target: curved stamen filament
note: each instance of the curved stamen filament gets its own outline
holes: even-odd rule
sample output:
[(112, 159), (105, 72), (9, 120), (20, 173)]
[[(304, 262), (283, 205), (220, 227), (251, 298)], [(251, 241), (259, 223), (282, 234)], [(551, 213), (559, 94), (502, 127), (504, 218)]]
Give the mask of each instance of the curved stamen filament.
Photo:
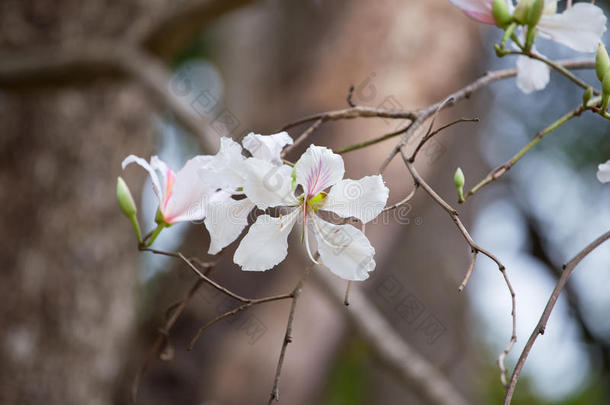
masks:
[(306, 216), (304, 216), (304, 230), (303, 230), (306, 249), (306, 250), (310, 259), (314, 263), (319, 265), (320, 263), (316, 260), (314, 258), (311, 252), (309, 241), (309, 237), (307, 229), (307, 225)]

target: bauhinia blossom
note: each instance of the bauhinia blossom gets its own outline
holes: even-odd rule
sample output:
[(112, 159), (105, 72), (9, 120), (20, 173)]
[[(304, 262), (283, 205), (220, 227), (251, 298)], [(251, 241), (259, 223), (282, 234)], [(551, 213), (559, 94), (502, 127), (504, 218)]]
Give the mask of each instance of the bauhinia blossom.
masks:
[(191, 159), (177, 172), (168, 167), (168, 165), (156, 156), (151, 157), (150, 163), (143, 159), (134, 155), (130, 155), (121, 163), (124, 170), (130, 163), (136, 163), (145, 169), (150, 174), (153, 190), (159, 201), (159, 211), (165, 223), (170, 224), (183, 221), (193, 221), (202, 220), (205, 216), (205, 204), (210, 198), (214, 198), (217, 194), (216, 187), (206, 184), (200, 180), (199, 170), (205, 162), (206, 157), (200, 156)]
[(607, 183), (610, 182), (610, 160), (609, 160), (604, 163), (598, 165), (598, 169), (597, 176), (598, 180), (603, 183)]
[[(547, 38), (580, 52), (595, 52), (603, 34), (606, 30), (606, 18), (601, 8), (593, 4), (582, 2), (576, 3), (561, 13), (557, 13), (557, 0), (545, 1), (544, 12), (537, 25), (540, 37)], [(517, 78), (517, 85), (525, 94), (545, 88), (548, 83), (550, 76), (550, 68), (543, 62), (523, 56), (519, 56), (517, 62), (518, 73)], [(493, 0), (451, 0), (452, 4), (463, 10), (467, 15), (480, 22), (488, 24), (495, 24), (492, 13)], [(513, 9), (513, 2), (508, 2), (509, 9)], [(533, 47), (532, 53), (537, 53)]]
[(342, 158), (327, 148), (311, 145), (293, 167), (286, 165), (275, 165), (269, 161), (254, 157), (245, 160), (243, 164), (245, 179), (243, 190), (246, 196), (259, 208), (264, 210), (270, 207), (277, 207), (285, 212), (276, 217), (266, 214), (259, 216), (241, 242), (234, 256), (234, 261), (247, 271), (265, 271), (280, 263), (286, 257), (288, 245), (287, 237), (298, 220), (302, 221), (303, 227), (302, 239), (312, 261), (318, 262), (311, 253), (309, 237), (310, 232), (314, 234), (319, 255), (319, 261), (337, 275), (348, 280), (364, 280), (375, 267), (374, 249), (364, 234), (354, 226), (348, 224), (337, 225), (320, 218), (320, 211), (326, 211), (344, 218), (354, 217), (365, 223), (377, 217), (385, 206), (389, 192), (380, 175), (365, 177), (359, 180), (343, 179), (344, 165)]
[[(248, 197), (237, 199), (232, 198), (220, 199), (216, 198), (208, 204), (206, 218), (204, 222), (210, 235), (211, 240), (208, 254), (215, 254), (237, 239), (248, 223), (248, 217), (255, 205)], [(201, 170), (201, 177), (211, 179), (212, 183), (219, 184), (224, 187), (223, 191), (232, 195), (238, 196), (243, 195), (243, 188), (248, 169), (243, 164), (246, 158), (242, 154), (241, 146), (232, 140), (226, 138), (221, 144), (219, 155), (224, 157), (219, 160), (210, 160)], [(241, 141), (244, 148), (250, 152), (253, 157), (274, 167), (282, 167), (281, 152), (286, 145), (294, 143), (286, 131), (271, 135), (249, 134)]]

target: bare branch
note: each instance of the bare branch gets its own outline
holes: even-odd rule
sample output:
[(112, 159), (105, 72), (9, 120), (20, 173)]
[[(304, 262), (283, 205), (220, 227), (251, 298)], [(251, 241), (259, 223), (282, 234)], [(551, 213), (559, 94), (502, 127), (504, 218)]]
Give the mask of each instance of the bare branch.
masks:
[(282, 158), (288, 154), (292, 150), (305, 141), (323, 122), (322, 118), (317, 120), (309, 127), (295, 140), (293, 144), (285, 148), (281, 153)]
[(588, 245), (571, 260), (563, 266), (563, 271), (547, 303), (540, 319), (529, 338), (519, 358), (512, 375), (509, 383), (504, 401), (504, 405), (510, 405), (515, 387), (522, 369), (533, 346), (538, 336), (544, 334), (548, 321), (555, 304), (559, 297), (568, 279), (578, 264), (589, 254), (604, 242), (610, 239), (610, 230), (596, 239)]
[(292, 342), (292, 329), (295, 315), (296, 307), (303, 285), (313, 266), (309, 266), (301, 279), (296, 286), (292, 293), (292, 301), (286, 328), (285, 334), (280, 353), (273, 386), (268, 403), (270, 405), (274, 400), (279, 402), (279, 385), (282, 367), (284, 362), (287, 346), (288, 344)]
[(438, 195), (425, 181), (419, 174), (406, 156), (404, 151), (401, 148), (401, 156), (407, 168), (417, 184), (419, 184), (434, 201), (447, 212), (468, 244), (471, 248), (473, 252), (479, 252), (486, 256), (496, 263), (504, 279), (508, 290), (511, 296), (512, 335), (507, 346), (498, 358), (498, 364), (501, 371), (501, 380), (506, 386), (506, 370), (503, 362), (505, 357), (512, 348), (517, 339), (516, 330), (516, 295), (509, 279), (504, 265), (492, 254), (476, 244), (461, 221), (458, 216), (458, 212)]
[[(459, 123), (468, 122), (479, 122), (479, 118), (461, 118), (442, 126), (434, 131), (429, 132), (422, 138), (409, 159), (413, 163), (417, 154), (425, 144), (430, 139), (444, 130), (450, 127)], [(432, 129), (432, 126), (429, 127)]]
[(501, 177), (505, 173), (524, 156), (538, 143), (547, 135), (564, 124), (568, 121), (576, 117), (580, 116), (585, 109), (581, 104), (542, 130), (538, 132), (534, 138), (508, 161), (493, 170), (482, 180), (473, 187), (465, 196), (463, 202), (468, 198), (474, 195), (478, 190)]
[(356, 106), (350, 108), (320, 113), (305, 117), (284, 126), (281, 130), (286, 130), (301, 124), (322, 119), (323, 122), (329, 121), (360, 118), (369, 118), (373, 117), (378, 118), (405, 119), (413, 120), (417, 118), (417, 113), (406, 111), (400, 111), (383, 109), (363, 106)]
[[(430, 106), (423, 110), (418, 112), (415, 120), (402, 137), (400, 143), (393, 149), (384, 162), (381, 167), (380, 172), (383, 172), (388, 165), (399, 152), (413, 133), (428, 119), (437, 112), (454, 105), (459, 102), (469, 98), (475, 92), (497, 81), (516, 76), (518, 69), (506, 69), (488, 72), (482, 77), (452, 94), (443, 100)], [(561, 60), (554, 63), (567, 69), (577, 69), (594, 68), (595, 64), (594, 60), (572, 59), (574, 60)], [(446, 102), (444, 101), (449, 99), (453, 100)]]
[(471, 261), (464, 279), (458, 288), (459, 292), (462, 292), (466, 286), (473, 272), (474, 266), (476, 262), (478, 251), (473, 251), (473, 255)]

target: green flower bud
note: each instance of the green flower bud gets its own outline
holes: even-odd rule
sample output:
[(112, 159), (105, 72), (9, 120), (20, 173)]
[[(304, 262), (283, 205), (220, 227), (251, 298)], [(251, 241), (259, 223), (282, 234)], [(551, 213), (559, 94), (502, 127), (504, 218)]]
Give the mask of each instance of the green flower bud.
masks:
[(586, 108), (588, 103), (593, 95), (593, 89), (590, 85), (586, 90), (583, 95), (583, 107)]
[(492, 7), (492, 14), (497, 26), (504, 29), (510, 24), (512, 18), (509, 12), (506, 0), (494, 0)]
[(454, 184), (457, 190), (459, 203), (464, 201), (463, 194), (463, 187), (465, 183), (465, 177), (463, 171), (458, 167), (455, 172), (454, 177)]
[(531, 28), (535, 27), (539, 22), (544, 10), (544, 0), (534, 0), (531, 6), (528, 11), (527, 16), (527, 25)]
[(595, 61), (596, 61), (596, 72), (598, 79), (602, 82), (607, 71), (610, 66), (610, 59), (608, 53), (606, 49), (602, 43), (598, 44), (598, 48)]
[(515, 9), (513, 14), (513, 18), (519, 23), (526, 26), (527, 23), (529, 11), (531, 7), (534, 0), (520, 0)]
[(133, 217), (137, 213), (137, 209), (135, 203), (128, 187), (124, 180), (119, 176), (117, 179), (117, 186), (116, 190), (117, 194), (117, 198), (121, 211), (129, 218)]

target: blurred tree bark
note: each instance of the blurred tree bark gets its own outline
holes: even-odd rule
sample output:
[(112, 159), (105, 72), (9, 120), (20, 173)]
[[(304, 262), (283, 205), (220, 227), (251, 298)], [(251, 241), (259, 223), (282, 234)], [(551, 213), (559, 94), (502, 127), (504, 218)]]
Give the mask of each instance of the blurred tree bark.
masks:
[[(0, 200), (2, 205), (3, 231), (0, 241), (1, 254), (0, 313), (0, 404), (115, 404), (116, 389), (135, 325), (137, 262), (134, 239), (128, 224), (118, 213), (115, 197), (116, 175), (126, 151), (152, 152), (153, 140), (151, 106), (138, 88), (127, 81), (89, 79), (77, 86), (0, 92)], [(0, 47), (4, 56), (43, 46), (64, 46), (77, 39), (100, 38), (120, 40), (135, 18), (148, 14), (160, 1), (10, 1), (0, 3)], [(12, 62), (5, 58), (0, 64)]]

